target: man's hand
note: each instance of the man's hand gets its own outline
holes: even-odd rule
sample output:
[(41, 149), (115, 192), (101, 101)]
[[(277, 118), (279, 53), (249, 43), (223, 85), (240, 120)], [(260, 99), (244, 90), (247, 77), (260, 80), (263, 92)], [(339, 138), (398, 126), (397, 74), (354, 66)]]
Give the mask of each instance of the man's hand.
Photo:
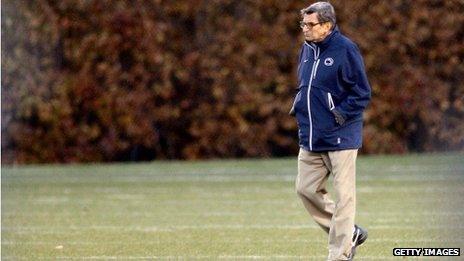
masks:
[(332, 112), (334, 116), (337, 123), (341, 126), (345, 123), (345, 119), (341, 114), (340, 112), (335, 109), (333, 109)]

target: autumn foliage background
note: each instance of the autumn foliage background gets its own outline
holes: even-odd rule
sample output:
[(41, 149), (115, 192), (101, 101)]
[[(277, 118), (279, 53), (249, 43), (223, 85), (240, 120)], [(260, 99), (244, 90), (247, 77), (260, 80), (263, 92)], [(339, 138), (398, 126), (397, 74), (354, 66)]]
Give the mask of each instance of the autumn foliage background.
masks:
[[(297, 151), (297, 128), (294, 118), (288, 115), (295, 93), (297, 55), (303, 39), (298, 24), (300, 10), (313, 2), (270, 0), (263, 1), (199, 0), (186, 1), (32, 0), (2, 0), (2, 163), (75, 162), (165, 159), (190, 159), (220, 157), (261, 157), (294, 155)], [(335, 7), (341, 31), (355, 41), (360, 47), (373, 91), (373, 98), (365, 116), (364, 142), (363, 153), (395, 153), (464, 150), (464, 2), (460, 0), (374, 1), (365, 0), (347, 1), (330, 1)]]

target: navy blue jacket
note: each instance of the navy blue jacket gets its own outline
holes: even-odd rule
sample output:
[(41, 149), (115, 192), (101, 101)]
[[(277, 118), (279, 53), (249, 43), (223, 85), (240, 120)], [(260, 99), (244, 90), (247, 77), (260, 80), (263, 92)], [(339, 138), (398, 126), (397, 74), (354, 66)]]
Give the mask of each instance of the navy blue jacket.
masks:
[(322, 42), (314, 43), (305, 42), (302, 47), (299, 58), (298, 75), (298, 91), (292, 107), (291, 114), (296, 116), (299, 130), (299, 146), (307, 150), (318, 152), (360, 148), (362, 144), (363, 111), (369, 103), (371, 92), (365, 71), (363, 61), (357, 45), (340, 33), (337, 27)]

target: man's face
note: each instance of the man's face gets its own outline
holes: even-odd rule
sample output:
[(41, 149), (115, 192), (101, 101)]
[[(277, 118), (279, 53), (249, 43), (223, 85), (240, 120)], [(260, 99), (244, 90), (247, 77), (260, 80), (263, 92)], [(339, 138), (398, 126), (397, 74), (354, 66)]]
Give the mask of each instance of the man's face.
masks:
[(331, 28), (331, 26), (330, 22), (320, 23), (319, 22), (317, 17), (317, 13), (314, 13), (310, 14), (304, 14), (303, 19), (303, 24), (306, 25), (302, 27), (303, 32), (305, 37), (305, 40), (311, 42), (317, 42), (321, 41), (328, 35)]

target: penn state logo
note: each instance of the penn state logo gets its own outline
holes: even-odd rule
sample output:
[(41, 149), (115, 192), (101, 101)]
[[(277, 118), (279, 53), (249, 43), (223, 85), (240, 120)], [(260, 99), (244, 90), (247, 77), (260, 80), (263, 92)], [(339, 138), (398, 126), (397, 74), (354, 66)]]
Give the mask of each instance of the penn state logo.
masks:
[(324, 65), (328, 66), (332, 66), (334, 62), (333, 58), (329, 57), (324, 60)]

